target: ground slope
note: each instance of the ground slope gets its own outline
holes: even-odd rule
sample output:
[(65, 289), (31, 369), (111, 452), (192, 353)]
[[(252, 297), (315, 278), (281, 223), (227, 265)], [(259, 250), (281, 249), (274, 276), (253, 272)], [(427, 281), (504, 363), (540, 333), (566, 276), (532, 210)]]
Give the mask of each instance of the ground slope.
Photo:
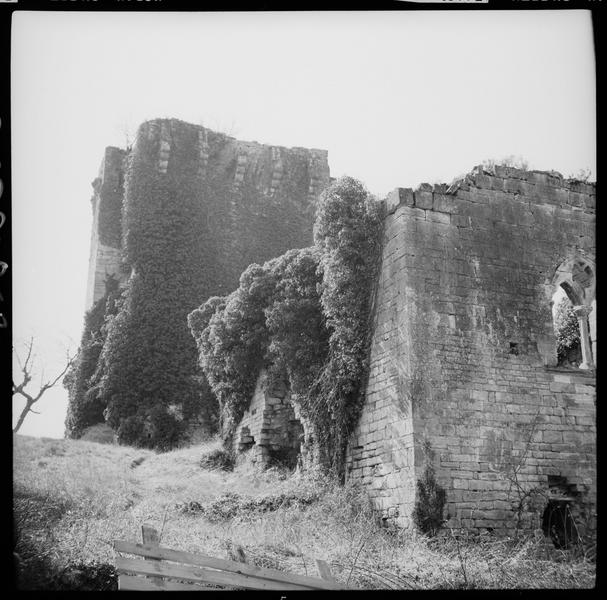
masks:
[(544, 542), (531, 539), (507, 542), (490, 538), (475, 541), (454, 537), (455, 531), (431, 540), (380, 528), (375, 522), (363, 492), (349, 485), (342, 489), (317, 474), (295, 475), (276, 468), (260, 473), (245, 461), (230, 472), (200, 468), (201, 455), (219, 447), (215, 442), (162, 454), (133, 448), (76, 440), (58, 440), (17, 435), (14, 439), (14, 507), (16, 552), (19, 556), (20, 587), (27, 589), (115, 589), (113, 539), (140, 541), (141, 524), (149, 523), (162, 532), (161, 545), (225, 558), (231, 556), (237, 544), (243, 548), (248, 561), (263, 566), (317, 576), (314, 558), (326, 559), (339, 581), (360, 587), (386, 589), (492, 587), (593, 587), (595, 566), (588, 552), (567, 553), (548, 548)]

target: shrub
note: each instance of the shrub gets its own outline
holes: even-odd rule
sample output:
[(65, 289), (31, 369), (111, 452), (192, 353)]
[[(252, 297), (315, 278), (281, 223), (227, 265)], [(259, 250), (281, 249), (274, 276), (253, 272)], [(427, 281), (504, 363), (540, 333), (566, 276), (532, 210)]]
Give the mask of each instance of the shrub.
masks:
[(432, 465), (428, 463), (425, 468), (422, 476), (417, 482), (417, 492), (413, 514), (413, 520), (418, 529), (423, 533), (434, 535), (442, 526), (444, 521), (443, 516), (443, 511), (446, 499), (446, 491), (437, 483)]
[(232, 453), (222, 448), (220, 448), (203, 454), (200, 461), (200, 466), (204, 469), (217, 469), (225, 471), (232, 471), (234, 467), (234, 457)]
[(214, 500), (205, 504), (195, 501), (180, 503), (177, 507), (180, 512), (187, 514), (200, 514), (212, 522), (220, 522), (239, 517), (244, 519), (258, 517), (263, 514), (294, 506), (305, 507), (319, 501), (320, 493), (309, 492), (303, 493), (284, 493), (253, 498), (232, 492), (225, 493)]
[(485, 170), (491, 171), (496, 166), (508, 167), (526, 171), (529, 167), (528, 161), (520, 156), (511, 155), (498, 159), (488, 159), (482, 162), (481, 165)]
[(63, 380), (64, 387), (68, 390), (69, 400), (65, 424), (67, 437), (79, 438), (88, 427), (104, 422), (103, 412), (107, 404), (98, 395), (96, 386), (98, 382), (98, 368), (103, 346), (106, 340), (108, 324), (112, 317), (119, 310), (121, 294), (117, 279), (110, 275), (105, 281), (105, 293), (85, 315), (84, 329), (77, 358)]
[(344, 176), (323, 193), (318, 207), (314, 232), (315, 247), (291, 251), (262, 265), (252, 264), (241, 276), (239, 288), (226, 298), (212, 298), (189, 315), (188, 322), (199, 349), (200, 363), (219, 402), (222, 418), (222, 433), (226, 446), (230, 446), (234, 430), (249, 404), (261, 367), (269, 368), (271, 376), (288, 377), (293, 399), (307, 419), (320, 452), (320, 459), (327, 468), (343, 473), (346, 443), (349, 433), (355, 427), (362, 405), (362, 388), (367, 374), (371, 305), (379, 259), (382, 218), (381, 205), (373, 200), (361, 183)]
[(269, 341), (264, 312), (274, 288), (274, 281), (270, 266), (253, 264), (247, 268), (241, 276), (239, 288), (225, 299), (212, 297), (201, 308), (189, 315), (188, 322), (200, 350), (200, 362), (209, 383), (219, 403), (222, 431), (225, 442), (228, 446), (236, 426), (243, 414), (253, 393), (257, 376), (264, 362)]
[(586, 169), (582, 168), (575, 173), (569, 174), (568, 179), (578, 182), (587, 183), (591, 182), (592, 170), (587, 168)]
[(73, 503), (71, 499), (57, 496), (53, 496), (50, 492), (44, 493), (23, 488), (22, 486), (18, 486), (15, 490), (13, 500), (13, 515), (16, 533), (21, 530), (28, 528), (33, 529), (49, 526), (62, 518), (69, 510), (73, 509)]
[(118, 574), (114, 566), (110, 564), (96, 562), (94, 563), (83, 563), (71, 564), (58, 575), (54, 579), (54, 584), (53, 588), (58, 590), (97, 591), (118, 591)]

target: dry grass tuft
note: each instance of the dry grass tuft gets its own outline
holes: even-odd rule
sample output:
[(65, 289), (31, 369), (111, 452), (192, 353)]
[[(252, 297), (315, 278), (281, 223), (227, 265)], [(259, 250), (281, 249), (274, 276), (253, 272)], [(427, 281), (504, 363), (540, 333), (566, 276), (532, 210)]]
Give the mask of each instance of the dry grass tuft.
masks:
[(163, 454), (133, 448), (83, 441), (38, 439), (17, 435), (14, 444), (14, 496), (17, 552), (21, 559), (22, 587), (32, 589), (68, 589), (70, 580), (77, 589), (99, 589), (112, 583), (113, 539), (140, 541), (141, 524), (148, 523), (159, 529), (162, 546), (227, 558), (236, 546), (241, 546), (248, 561), (260, 565), (318, 577), (314, 559), (325, 559), (340, 582), (366, 589), (592, 588), (596, 571), (591, 552), (558, 552), (540, 536), (519, 540), (502, 540), (488, 535), (475, 538), (447, 533), (434, 539), (379, 527), (363, 489), (353, 485), (340, 486), (316, 472), (293, 473), (277, 468), (261, 471), (244, 459), (230, 472), (200, 468), (200, 458), (218, 449), (217, 440)]

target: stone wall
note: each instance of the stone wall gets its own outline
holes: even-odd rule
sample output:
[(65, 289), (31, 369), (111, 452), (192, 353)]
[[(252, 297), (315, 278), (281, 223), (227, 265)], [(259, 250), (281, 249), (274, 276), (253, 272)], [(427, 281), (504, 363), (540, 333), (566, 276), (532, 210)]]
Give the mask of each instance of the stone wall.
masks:
[[(187, 422), (214, 420), (215, 399), (199, 394), (192, 383), (200, 374), (195, 343), (187, 326), (187, 315), (212, 296), (226, 295), (237, 287), (241, 273), (252, 263), (262, 263), (291, 249), (310, 246), (317, 198), (330, 179), (326, 150), (291, 148), (241, 141), (206, 128), (174, 119), (157, 119), (141, 124), (129, 154), (116, 148), (107, 148), (99, 176), (94, 182), (93, 211), (94, 215), (87, 292), (87, 309), (104, 294), (107, 274), (115, 274), (128, 289), (129, 311), (123, 306), (116, 318), (121, 324), (120, 334), (112, 332), (105, 341), (105, 366), (104, 389), (114, 390), (100, 400), (116, 427), (136, 413), (139, 421), (157, 404), (163, 409), (175, 405)], [(187, 393), (176, 388), (189, 385)], [(149, 431), (146, 439), (156, 439)]]
[[(174, 147), (190, 136), (197, 135), (197, 168), (201, 184), (200, 195), (207, 208), (207, 227), (203, 233), (212, 238), (213, 253), (205, 267), (212, 280), (208, 295), (227, 294), (238, 285), (239, 275), (252, 262), (262, 263), (291, 249), (311, 245), (312, 229), (317, 198), (330, 181), (326, 150), (282, 147), (244, 141), (195, 125), (172, 119), (145, 122), (137, 132), (157, 144), (157, 170), (164, 174), (168, 173)], [(86, 305), (87, 309), (104, 294), (104, 279), (110, 274), (126, 279), (120, 272), (123, 257), (121, 216), (125, 174), (125, 151), (114, 147), (107, 147), (98, 176), (93, 182), (94, 193), (91, 199), (93, 212)]]
[(147, 121), (140, 128), (138, 135), (144, 136), (157, 146), (157, 170), (170, 175), (175, 150), (193, 136), (197, 138), (197, 173), (200, 184), (200, 196), (206, 211), (206, 227), (202, 233), (208, 241), (207, 260), (205, 266), (208, 295), (200, 298), (200, 305), (210, 296), (228, 294), (237, 286), (241, 273), (252, 263), (262, 263), (294, 248), (306, 247), (312, 243), (312, 229), (317, 198), (330, 181), (326, 150), (281, 147), (239, 140), (203, 127), (172, 119)]
[(300, 454), (304, 436), (304, 428), (290, 399), (290, 395), (287, 385), (281, 381), (269, 381), (266, 373), (262, 372), (258, 379), (254, 395), (236, 430), (233, 440), (233, 449), (237, 455), (250, 451), (252, 462), (264, 467), (279, 463), (292, 468), (296, 466)]
[(443, 516), (449, 527), (486, 528), (502, 533), (540, 528), (545, 509), (551, 499), (570, 504), (579, 525), (592, 520), (596, 504), (595, 445), (595, 371), (557, 368), (551, 302), (555, 287), (568, 279), (585, 305), (594, 308), (595, 186), (564, 179), (556, 173), (530, 172), (498, 167), (490, 174), (479, 168), (451, 186), (422, 184), (417, 190), (397, 189), (387, 199), (382, 271), (378, 288), (366, 405), (348, 450), (349, 478), (367, 483), (372, 499), (385, 521), (411, 527), (419, 482), (429, 470), (447, 493)]
[(107, 147), (99, 171), (98, 177), (92, 182), (94, 191), (91, 201), (93, 216), (90, 247), (88, 276), (86, 298), (86, 310), (90, 309), (94, 303), (105, 294), (105, 279), (111, 274), (121, 280), (121, 262), (122, 258), (121, 241), (121, 213), (123, 192), (125, 151), (114, 147)]

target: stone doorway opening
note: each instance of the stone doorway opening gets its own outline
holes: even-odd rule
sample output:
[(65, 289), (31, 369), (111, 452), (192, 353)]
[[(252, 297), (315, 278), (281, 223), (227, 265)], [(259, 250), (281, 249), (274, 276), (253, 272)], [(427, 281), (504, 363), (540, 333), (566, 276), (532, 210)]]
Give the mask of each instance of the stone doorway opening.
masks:
[(550, 500), (544, 511), (542, 521), (542, 528), (545, 535), (550, 537), (556, 549), (567, 549), (577, 542), (578, 538), (571, 512), (570, 506), (570, 502), (566, 500)]
[(292, 470), (297, 467), (301, 452), (301, 441), (304, 436), (304, 429), (300, 421), (293, 417), (283, 424), (283, 427), (273, 431), (272, 434), (273, 443), (268, 446), (267, 466), (282, 466)]

